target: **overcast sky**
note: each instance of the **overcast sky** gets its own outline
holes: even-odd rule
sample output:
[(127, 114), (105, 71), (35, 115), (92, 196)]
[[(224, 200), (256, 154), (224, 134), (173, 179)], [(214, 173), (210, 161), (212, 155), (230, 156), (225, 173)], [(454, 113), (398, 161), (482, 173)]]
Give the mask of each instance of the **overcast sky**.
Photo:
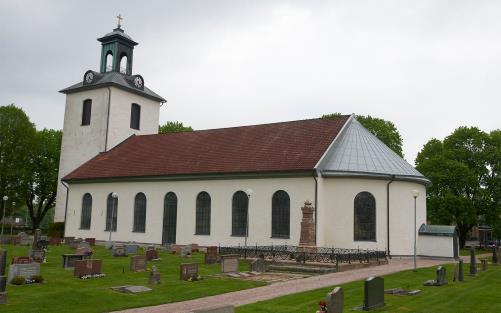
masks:
[(38, 128), (62, 128), (65, 97), (57, 91), (82, 80), (85, 70), (99, 70), (100, 44), (96, 39), (116, 27), (116, 14), (122, 13), (124, 31), (140, 44), (134, 50), (133, 74), (142, 74), (147, 86), (169, 101), (161, 109), (161, 123), (170, 120), (180, 121), (197, 129), (202, 129), (312, 118), (333, 112), (367, 114), (393, 121), (403, 137), (405, 158), (412, 164), (417, 153), (431, 137), (442, 139), (460, 125), (477, 126), (486, 131), (501, 128), (501, 1), (256, 1), (62, 1), (0, 1), (0, 105), (15, 103), (24, 109)]

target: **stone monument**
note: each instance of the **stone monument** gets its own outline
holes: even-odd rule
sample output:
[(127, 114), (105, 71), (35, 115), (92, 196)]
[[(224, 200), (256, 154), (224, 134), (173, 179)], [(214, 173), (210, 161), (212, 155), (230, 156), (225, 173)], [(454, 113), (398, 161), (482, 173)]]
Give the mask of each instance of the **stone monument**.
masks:
[(364, 283), (364, 304), (360, 307), (355, 308), (355, 310), (362, 310), (366, 311), (378, 308), (384, 306), (384, 279), (380, 277), (371, 277), (366, 279)]
[(0, 304), (6, 304), (7, 302), (7, 292), (6, 294), (7, 277), (5, 276), (5, 272), (7, 261), (7, 251), (5, 250), (0, 249)]
[(198, 276), (198, 263), (182, 263), (180, 266), (180, 280), (181, 280), (185, 281), (191, 279), (196, 279)]
[(160, 284), (160, 274), (158, 271), (156, 266), (154, 264), (150, 273), (149, 280), (149, 284)]
[(475, 249), (473, 245), (470, 249), (470, 270), (469, 272), (470, 276), (476, 276), (477, 272), (476, 258)]
[(499, 258), (498, 249), (495, 245), (493, 248), (492, 246), (492, 265), (499, 265)]
[(301, 207), (302, 213), (301, 229), (300, 234), (299, 247), (298, 251), (303, 252), (316, 251), (315, 232), (315, 225), (314, 216), (315, 208), (313, 207), (311, 202), (307, 200), (302, 208)]

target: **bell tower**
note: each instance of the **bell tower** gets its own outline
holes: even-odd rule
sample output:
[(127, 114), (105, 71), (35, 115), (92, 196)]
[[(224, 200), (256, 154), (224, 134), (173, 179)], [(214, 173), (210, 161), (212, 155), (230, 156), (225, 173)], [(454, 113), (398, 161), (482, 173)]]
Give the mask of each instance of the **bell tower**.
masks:
[(133, 49), (138, 43), (132, 40), (132, 38), (125, 34), (124, 30), (121, 27), (121, 22), (122, 18), (120, 14), (117, 17), (118, 21), (118, 25), (113, 31), (98, 39), (102, 44), (101, 55), (100, 72), (103, 73), (113, 71), (128, 75), (132, 75), (133, 53)]
[(55, 215), (55, 221), (65, 221), (67, 214), (74, 214), (74, 210), (66, 205), (67, 192), (70, 190), (64, 182), (64, 177), (100, 153), (106, 152), (133, 135), (149, 135), (158, 133), (160, 107), (166, 100), (145, 86), (143, 76), (136, 74), (132, 74), (133, 56), (134, 47), (138, 45), (122, 28), (120, 23), (122, 18), (119, 14), (117, 27), (111, 32), (98, 39), (101, 44), (101, 61), (99, 71), (89, 70), (85, 71), (81, 81), (60, 91), (66, 95), (66, 100), (63, 131), (58, 179), (58, 185)]

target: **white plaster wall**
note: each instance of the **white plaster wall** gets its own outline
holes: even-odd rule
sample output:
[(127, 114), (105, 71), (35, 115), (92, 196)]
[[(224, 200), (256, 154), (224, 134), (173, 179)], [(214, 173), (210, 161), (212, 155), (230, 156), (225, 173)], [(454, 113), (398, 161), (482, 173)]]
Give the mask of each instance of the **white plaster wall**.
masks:
[(421, 235), (418, 239), (418, 245), (417, 254), (421, 256), (445, 257), (450, 258), (454, 258), (454, 249), (453, 237), (439, 236), (431, 236), (427, 235), (425, 236)]
[[(74, 93), (66, 95), (66, 102), (58, 181), (55, 215), (55, 221), (63, 221), (66, 198), (66, 188), (61, 184), (60, 179), (101, 152), (112, 148), (133, 134), (139, 135), (154, 134), (158, 133), (159, 113), (159, 103), (135, 94), (113, 87), (107, 88), (101, 88)], [(135, 130), (130, 128), (131, 103), (138, 103), (141, 107), (140, 130)], [(81, 126), (83, 100), (92, 99), (91, 120), (90, 125)], [(110, 99), (110, 118), (108, 122), (108, 96)], [(108, 141), (106, 144), (106, 132), (108, 123)]]
[[(158, 102), (117, 88), (112, 87), (112, 94), (110, 112), (110, 118), (108, 136), (108, 150), (120, 143), (132, 135), (140, 135), (157, 134), (159, 125), (159, 110), (160, 106)], [(141, 106), (140, 121), (140, 130), (130, 129), (131, 107), (132, 103), (136, 103)]]
[[(117, 232), (112, 233), (112, 240), (157, 243), (161, 243), (162, 237), (163, 215), (163, 203), (165, 194), (170, 191), (175, 192), (178, 198), (177, 225), (176, 241), (180, 244), (197, 243), (203, 245), (244, 245), (244, 237), (231, 237), (231, 214), (232, 196), (236, 191), (241, 190), (253, 189), (249, 207), (249, 231), (248, 244), (253, 245), (257, 243), (261, 245), (282, 244), (296, 245), (299, 243), (300, 225), (302, 214), (300, 209), (306, 199), (313, 200), (315, 183), (312, 177), (301, 177), (299, 178), (282, 178), (178, 181), (138, 182), (94, 183), (82, 184), (70, 184), (70, 191), (66, 229), (66, 236), (85, 237), (94, 237), (100, 240), (107, 240), (110, 232), (105, 232), (106, 204), (107, 195), (113, 191), (118, 193), (118, 207)], [(271, 238), (271, 202), (273, 193), (278, 190), (285, 190), (290, 195), (291, 211), (291, 234), (290, 239), (281, 239)], [(194, 235), (195, 227), (196, 197), (201, 190), (209, 193), (211, 197), (211, 235)], [(132, 233), (134, 196), (139, 192), (144, 192), (147, 198), (147, 220), (145, 233)], [(93, 200), (91, 230), (80, 230), (81, 202), (83, 195), (87, 192), (91, 193)]]
[[(383, 180), (360, 178), (323, 178), (319, 187), (319, 205), (318, 220), (319, 234), (317, 245), (327, 247), (372, 249), (387, 250), (387, 203), (386, 186), (388, 181)], [(390, 186), (390, 247), (392, 255), (413, 255), (413, 229), (417, 230), (426, 219), (425, 187), (421, 184), (398, 181), (394, 181)], [(354, 199), (357, 194), (363, 191), (371, 192), (376, 200), (376, 241), (354, 241)], [(410, 191), (414, 189), (420, 190), (421, 195), (417, 202), (417, 225), (414, 229), (414, 200)]]

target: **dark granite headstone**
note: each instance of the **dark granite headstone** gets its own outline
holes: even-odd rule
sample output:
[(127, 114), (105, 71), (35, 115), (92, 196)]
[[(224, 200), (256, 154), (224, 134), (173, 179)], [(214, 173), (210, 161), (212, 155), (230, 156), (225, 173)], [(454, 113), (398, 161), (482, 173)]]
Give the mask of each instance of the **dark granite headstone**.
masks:
[(425, 286), (440, 286), (444, 285), (448, 283), (446, 279), (446, 269), (442, 266), (438, 266), (436, 270), (436, 279), (434, 280), (429, 280), (424, 283)]
[(75, 267), (74, 266), (75, 261), (80, 260), (85, 260), (89, 258), (89, 256), (80, 254), (63, 254), (62, 257), (62, 267), (66, 269), (71, 268)]
[(26, 278), (30, 278), (37, 275), (40, 275), (40, 263), (32, 262), (34, 263), (26, 264), (11, 264), (9, 267), (8, 282), (10, 283), (15, 276), (22, 276)]
[(5, 292), (7, 283), (7, 276), (0, 276), (0, 292)]
[(260, 258), (259, 258), (251, 262), (251, 271), (253, 272), (257, 272), (261, 273), (266, 272), (266, 265), (264, 259)]
[(477, 272), (476, 257), (475, 248), (472, 246), (470, 249), (470, 270), (469, 272), (470, 276), (476, 276)]
[(127, 253), (125, 249), (124, 245), (120, 244), (115, 244), (112, 249), (112, 253), (114, 257), (126, 257), (127, 255)]
[(384, 306), (384, 279), (380, 277), (371, 277), (366, 279), (364, 283), (364, 301), (363, 310), (369, 310), (377, 308)]
[(460, 259), (455, 265), (453, 281), (457, 281), (460, 282), (464, 281), (463, 264), (463, 260)]
[(488, 267), (488, 263), (486, 259), (481, 259), (481, 270), (483, 271), (487, 271)]
[(180, 279), (185, 281), (189, 279), (190, 278), (197, 277), (198, 275), (198, 263), (184, 263), (180, 265)]
[(32, 258), (29, 256), (21, 256), (17, 257), (13, 257), (11, 261), (11, 264), (29, 264), (33, 262)]
[(160, 284), (160, 273), (158, 271), (156, 266), (152, 266), (152, 269), (150, 273), (149, 280), (149, 284)]
[(344, 299), (344, 292), (342, 288), (343, 287), (336, 287), (331, 292), (326, 295), (327, 313), (342, 313), (343, 311)]
[(186, 245), (181, 247), (180, 254), (181, 257), (191, 257), (192, 249), (191, 245)]
[(86, 260), (76, 260), (74, 263), (74, 277), (81, 277), (86, 275), (90, 275), (101, 274), (102, 264), (102, 260), (96, 259), (88, 259)]
[(146, 253), (146, 258), (149, 262), (150, 261), (158, 259), (158, 254), (157, 250), (153, 250), (155, 249), (151, 250), (147, 250)]
[(134, 272), (145, 271), (146, 271), (147, 265), (147, 260), (145, 255), (135, 255), (137, 256), (132, 256), (130, 262), (130, 270)]
[(210, 246), (206, 248), (207, 250), (205, 254), (205, 264), (213, 264), (217, 262), (217, 255), (218, 247), (216, 246)]
[(5, 250), (0, 249), (0, 276), (6, 275), (5, 274), (7, 262), (7, 251)]
[(7, 304), (7, 292), (0, 292), (0, 304)]

